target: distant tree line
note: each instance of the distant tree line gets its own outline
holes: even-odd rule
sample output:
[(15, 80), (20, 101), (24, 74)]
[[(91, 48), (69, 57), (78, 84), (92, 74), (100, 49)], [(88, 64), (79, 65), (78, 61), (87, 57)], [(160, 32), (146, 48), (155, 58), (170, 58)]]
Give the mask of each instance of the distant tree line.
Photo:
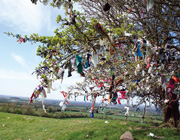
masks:
[[(87, 113), (87, 112), (89, 109), (88, 107), (82, 108), (76, 108), (70, 107), (66, 109), (66, 112), (62, 111), (61, 110), (58, 106), (54, 106), (50, 105), (51, 104), (46, 105), (46, 109), (47, 113), (46, 114), (42, 108), (42, 105), (39, 103), (33, 104), (35, 105), (29, 105), (28, 107), (27, 103), (23, 102), (1, 102), (0, 105), (0, 112), (12, 113), (17, 114), (27, 115), (34, 116), (44, 117), (51, 118), (59, 118), (57, 119), (66, 118), (90, 118), (90, 117)], [(95, 116), (95, 118), (102, 119), (115, 119), (106, 115), (113, 115), (109, 112), (108, 112), (101, 116)]]
[[(64, 118), (90, 118), (89, 114), (88, 113), (90, 109), (89, 107), (81, 107), (69, 106), (64, 113), (64, 111), (61, 111), (61, 109), (58, 105), (50, 104), (46, 104), (46, 109), (47, 113), (46, 114), (42, 108), (42, 104), (38, 102), (36, 104), (32, 104), (28, 106), (26, 102), (15, 102), (5, 101), (7, 102), (0, 101), (0, 112), (4, 112), (18, 114), (35, 116), (51, 118), (59, 118), (57, 119)], [(114, 109), (116, 110), (108, 109), (102, 114), (96, 115), (95, 114), (95, 118), (102, 119), (122, 119), (122, 117), (118, 118), (114, 118), (112, 115), (120, 116), (124, 116), (124, 110), (120, 110)], [(157, 120), (161, 120), (158, 115), (156, 116), (157, 115), (153, 113), (153, 119)], [(140, 112), (134, 112), (134, 118), (136, 115), (136, 118), (142, 118), (137, 115), (140, 115), (141, 117)], [(100, 111), (97, 107), (97, 109), (100, 113)], [(130, 117), (129, 120), (131, 120)], [(151, 113), (152, 115), (152, 112)]]
[(40, 104), (32, 105), (34, 106), (29, 106), (25, 103), (21, 104), (14, 102), (12, 103), (0, 103), (0, 111), (3, 112), (18, 114), (28, 115), (35, 116), (45, 117), (54, 118), (86, 118), (90, 116), (86, 115), (85, 115), (81, 113), (66, 113), (61, 111), (61, 109), (53, 106), (48, 106), (47, 109), (47, 113), (45, 113), (43, 109), (42, 109)]

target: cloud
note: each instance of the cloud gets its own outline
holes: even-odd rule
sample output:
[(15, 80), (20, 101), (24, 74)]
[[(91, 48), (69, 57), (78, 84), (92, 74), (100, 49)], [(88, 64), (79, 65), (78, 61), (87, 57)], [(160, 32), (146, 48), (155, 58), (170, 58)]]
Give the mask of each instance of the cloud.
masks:
[(84, 13), (84, 11), (82, 7), (78, 1), (77, 3), (73, 5), (73, 10), (80, 11), (78, 12)]
[(14, 54), (16, 53), (12, 53), (11, 55), (14, 59), (16, 61), (23, 66), (27, 65), (26, 64), (26, 62), (21, 56)]
[(38, 4), (37, 5), (33, 4), (32, 3), (30, 0), (1, 0), (0, 3), (0, 24), (2, 24), (6, 26), (11, 27), (16, 29), (22, 33), (34, 32), (36, 33), (40, 32), (43, 28), (43, 27), (47, 26), (50, 22), (51, 13), (49, 9), (48, 11), (48, 5), (47, 7), (43, 5), (44, 4), (38, 2)]
[[(0, 83), (1, 87), (0, 90), (0, 94), (18, 96), (22, 96), (27, 97), (31, 96), (32, 92), (36, 86), (40, 84), (40, 79), (37, 79), (35, 75), (31, 75), (30, 73), (13, 71), (14, 70), (0, 69)], [(62, 85), (60, 80), (57, 80), (52, 83), (54, 87), (58, 89), (58, 90), (55, 91), (51, 90), (51, 94), (47, 94), (47, 99), (56, 99), (63, 100), (64, 98), (60, 92), (61, 91), (68, 91), (68, 87), (72, 84), (75, 84), (77, 81), (82, 80), (83, 80), (83, 78), (79, 76), (79, 74), (75, 72), (72, 73), (73, 76), (68, 78), (65, 75)], [(77, 100), (83, 101), (84, 98), (82, 97), (78, 97)], [(60, 87), (62, 88), (59, 88)]]
[[(10, 31), (23, 34), (27, 34), (28, 35), (32, 33), (37, 33), (41, 35), (41, 33), (46, 36), (47, 35), (51, 34), (52, 35), (54, 34), (54, 30), (60, 26), (56, 23), (56, 17), (60, 14), (63, 18), (65, 17), (64, 13), (65, 11), (62, 5), (60, 9), (51, 7), (50, 3), (46, 6), (45, 6), (41, 3), (38, 0), (37, 5), (36, 5), (31, 2), (31, 0), (0, 0), (0, 26), (3, 25), (3, 27), (6, 27), (10, 29)], [(83, 10), (79, 5), (77, 2), (75, 5), (74, 3), (74, 10), (77, 10), (83, 12)]]
[(0, 79), (15, 80), (35, 80), (33, 81), (37, 80), (35, 77), (30, 74), (23, 72), (18, 72), (11, 70), (0, 70)]
[(72, 72), (72, 76), (71, 77), (67, 77), (66, 73), (68, 72), (66, 70), (65, 73), (64, 79), (62, 83), (64, 85), (70, 85), (68, 86), (72, 85), (76, 85), (77, 82), (83, 82), (84, 81), (84, 77), (80, 76), (81, 75), (76, 72)]

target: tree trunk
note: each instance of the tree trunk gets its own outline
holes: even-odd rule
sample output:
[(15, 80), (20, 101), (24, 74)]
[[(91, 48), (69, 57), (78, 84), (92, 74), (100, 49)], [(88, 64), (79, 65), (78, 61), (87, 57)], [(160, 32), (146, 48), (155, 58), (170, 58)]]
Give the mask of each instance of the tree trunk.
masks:
[(171, 122), (171, 124), (175, 127), (177, 127), (179, 118), (179, 105), (177, 101), (176, 102), (172, 102), (167, 105), (164, 104), (163, 109), (163, 119), (164, 123)]
[(164, 104), (163, 107), (163, 122), (166, 123), (168, 119), (166, 118), (168, 118), (167, 115), (167, 105)]
[(145, 103), (144, 101), (145, 105), (142, 117), (142, 121), (144, 124), (144, 120), (146, 111), (146, 101)]

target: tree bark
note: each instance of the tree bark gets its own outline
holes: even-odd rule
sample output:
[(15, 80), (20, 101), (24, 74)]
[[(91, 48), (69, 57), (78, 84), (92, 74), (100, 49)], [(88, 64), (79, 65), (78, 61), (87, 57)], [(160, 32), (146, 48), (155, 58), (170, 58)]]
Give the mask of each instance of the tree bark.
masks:
[(179, 126), (178, 125), (179, 117), (179, 106), (178, 102), (172, 102), (168, 104), (166, 104), (168, 105), (164, 104), (163, 109), (163, 121), (164, 123), (171, 122), (171, 124), (175, 127)]

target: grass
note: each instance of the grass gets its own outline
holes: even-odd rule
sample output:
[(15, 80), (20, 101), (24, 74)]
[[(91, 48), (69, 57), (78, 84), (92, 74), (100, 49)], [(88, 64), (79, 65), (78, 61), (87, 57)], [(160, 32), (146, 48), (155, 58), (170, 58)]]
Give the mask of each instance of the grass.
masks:
[[(152, 124), (148, 123), (137, 123), (128, 121), (112, 120), (94, 119), (88, 118), (58, 119), (30, 116), (13, 114), (0, 112), (0, 140), (57, 140), (87, 140), (119, 140), (121, 135), (126, 131), (130, 131), (135, 139), (136, 140), (150, 140), (154, 138), (147, 136), (149, 133), (153, 133), (155, 135), (163, 138), (166, 140), (179, 140), (180, 134), (176, 129), (164, 128), (155, 128)], [(110, 122), (106, 124), (105, 121)]]

